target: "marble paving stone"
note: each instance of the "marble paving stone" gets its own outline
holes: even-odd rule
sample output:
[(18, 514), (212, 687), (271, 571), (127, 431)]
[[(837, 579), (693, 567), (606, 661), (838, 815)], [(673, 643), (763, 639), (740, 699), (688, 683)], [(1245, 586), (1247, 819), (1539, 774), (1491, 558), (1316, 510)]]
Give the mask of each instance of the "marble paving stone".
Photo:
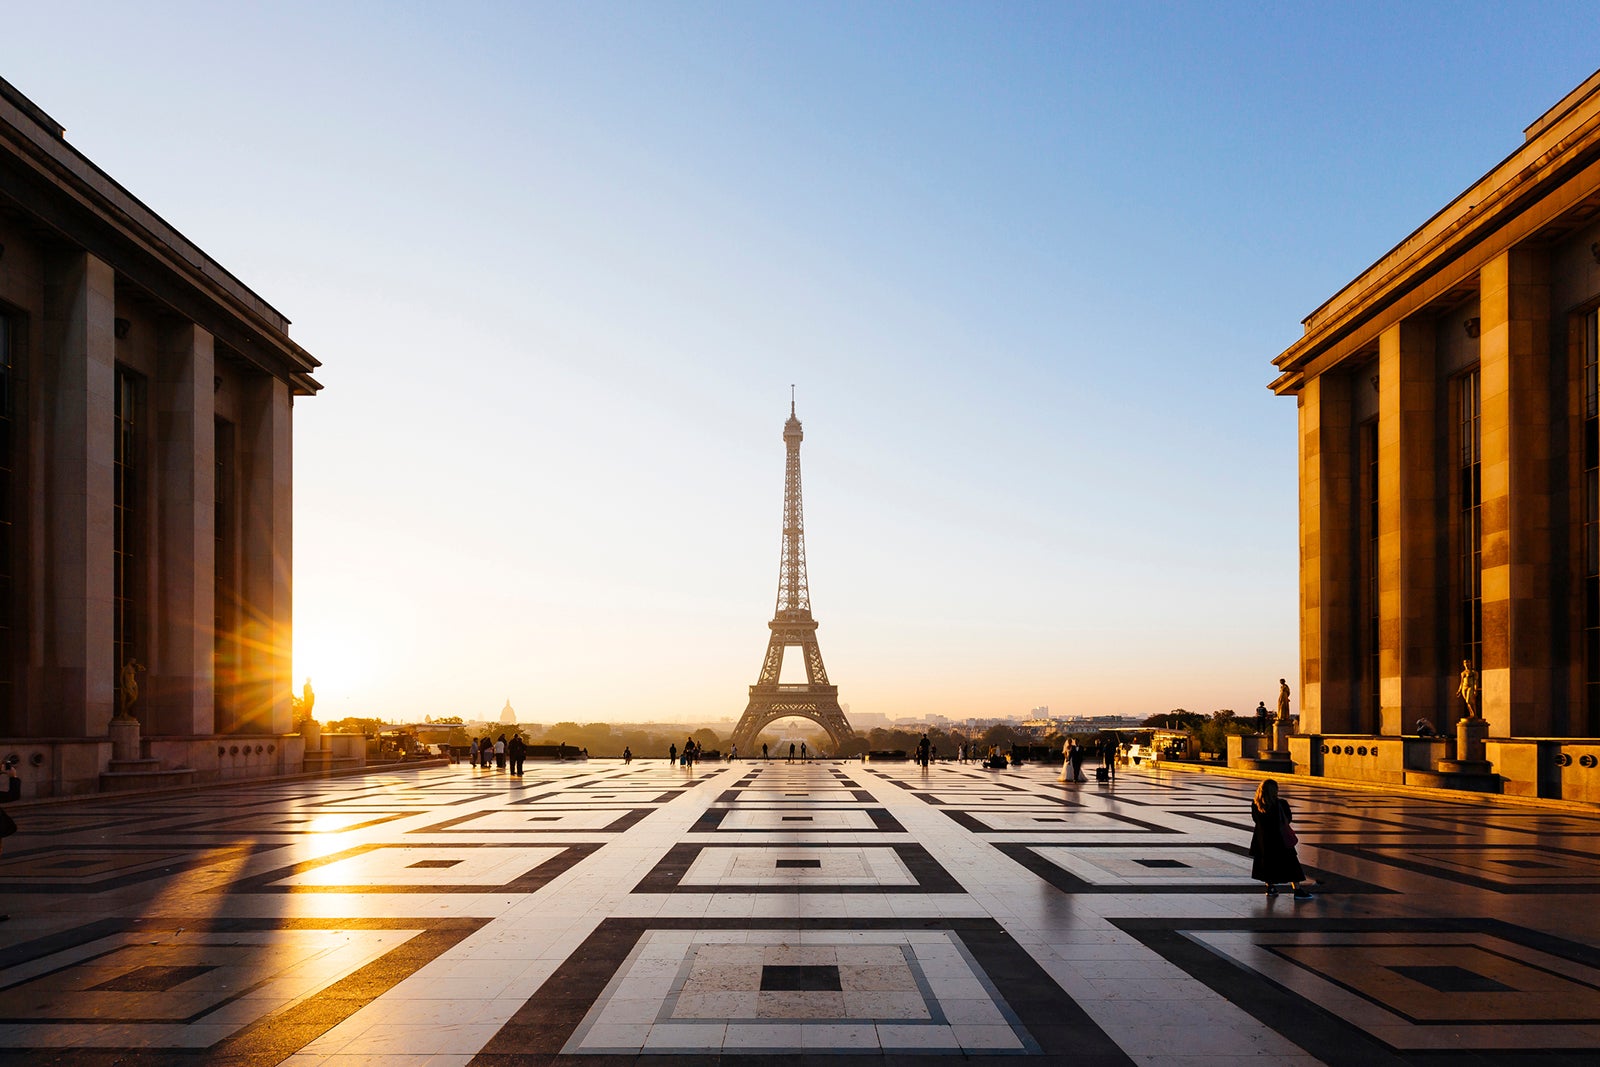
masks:
[(649, 814), (648, 808), (594, 807), (559, 807), (552, 804), (533, 807), (472, 812), (438, 823), (432, 823), (407, 831), (412, 834), (433, 834), (494, 835), (528, 833), (571, 833), (596, 831), (621, 832)]
[(956, 764), (725, 762), (690, 768), (599, 760), (532, 766), (524, 777), (458, 766), (11, 808), (20, 825), (0, 860), (0, 1061), (88, 1067), (171, 1064), (525, 1067), (529, 1065), (868, 1063), (1296, 1064), (1584, 1063), (1600, 1052), (1600, 813), (1487, 798), (1397, 795), (1283, 778), (1302, 836), (1300, 859), (1319, 881), (1316, 899), (1266, 898), (1248, 874), (1250, 780), (1141, 767), (1122, 769), (1115, 783), (1061, 783), (1046, 765), (994, 772)]

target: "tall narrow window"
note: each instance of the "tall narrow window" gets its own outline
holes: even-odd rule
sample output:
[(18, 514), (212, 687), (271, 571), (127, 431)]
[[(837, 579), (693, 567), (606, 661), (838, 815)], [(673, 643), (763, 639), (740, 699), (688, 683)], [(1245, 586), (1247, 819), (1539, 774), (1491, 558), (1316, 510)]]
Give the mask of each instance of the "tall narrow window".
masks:
[(14, 332), (12, 318), (0, 312), (0, 729), (15, 733), (16, 722), (13, 717), (16, 676), (19, 654), (16, 643), (16, 574), (19, 564), (16, 540), (19, 512), (17, 477), (19, 445), (16, 421), (16, 368), (13, 348)]
[(1378, 426), (1376, 420), (1369, 420), (1361, 425), (1360, 440), (1362, 517), (1365, 525), (1363, 542), (1364, 566), (1364, 624), (1366, 673), (1364, 697), (1367, 729), (1376, 734), (1381, 728), (1381, 684), (1378, 514)]
[(1459, 564), (1461, 658), (1471, 662), (1476, 670), (1482, 667), (1482, 571), (1480, 393), (1479, 369), (1475, 368), (1458, 378), (1458, 418), (1459, 544), (1457, 553)]
[(1583, 559), (1585, 653), (1584, 674), (1585, 682), (1584, 711), (1586, 723), (1584, 733), (1591, 737), (1600, 734), (1600, 311), (1591, 311), (1583, 320), (1584, 371), (1583, 470), (1584, 494)]
[(231, 702), (237, 671), (237, 649), (234, 639), (236, 608), (235, 460), (234, 427), (230, 422), (216, 420), (214, 430), (215, 469), (214, 474), (214, 637), (213, 660), (214, 703), (216, 729), (225, 732), (232, 729)]
[(128, 660), (135, 658), (138, 641), (139, 563), (140, 554), (141, 482), (140, 443), (142, 384), (137, 374), (119, 365), (116, 369), (114, 407), (115, 428), (114, 447), (114, 500), (113, 533), (114, 559), (113, 592), (115, 667), (118, 672)]

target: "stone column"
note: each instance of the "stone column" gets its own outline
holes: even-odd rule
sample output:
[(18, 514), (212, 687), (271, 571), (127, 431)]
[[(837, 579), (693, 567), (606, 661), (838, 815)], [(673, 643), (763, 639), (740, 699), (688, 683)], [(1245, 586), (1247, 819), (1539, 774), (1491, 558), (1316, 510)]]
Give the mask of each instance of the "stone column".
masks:
[(64, 253), (47, 261), (39, 395), (51, 399), (39, 412), (40, 439), (34, 452), (36, 473), (48, 456), (49, 478), (38, 475), (43, 512), (39, 547), (42, 565), (32, 568), (33, 594), (39, 611), (43, 665), (34, 691), (41, 697), (27, 713), (28, 731), (40, 736), (104, 737), (116, 707), (113, 618), (114, 400), (115, 378), (115, 273), (108, 264), (87, 253)]
[(236, 717), (241, 732), (284, 734), (292, 731), (291, 592), (292, 514), (291, 396), (287, 382), (261, 374), (248, 381), (243, 391), (239, 432), (241, 495), (243, 506), (239, 584), (241, 600), (238, 624), (241, 658)]
[(1355, 609), (1359, 578), (1352, 388), (1350, 375), (1329, 372), (1307, 381), (1299, 396), (1300, 460), (1302, 682), (1300, 696), (1300, 733), (1347, 732), (1356, 728), (1358, 675), (1355, 660)]
[(1431, 319), (1411, 319), (1386, 328), (1379, 337), (1378, 500), (1378, 571), (1381, 734), (1401, 735), (1419, 718), (1426, 718), (1442, 729), (1450, 720), (1438, 707), (1441, 671), (1448, 672), (1438, 619), (1450, 559), (1443, 540), (1438, 445), (1438, 386), (1435, 370), (1436, 325)]
[(1554, 628), (1551, 483), (1550, 295), (1547, 257), (1539, 252), (1513, 248), (1490, 261), (1480, 272), (1480, 326), (1483, 662), (1481, 666), (1482, 710), (1492, 737), (1547, 735), (1555, 674), (1550, 651)]
[(155, 593), (157, 646), (149, 664), (146, 728), (149, 733), (200, 736), (214, 733), (213, 659), (215, 520), (214, 346), (212, 336), (202, 328), (186, 323), (167, 327), (161, 335), (154, 395), (155, 427), (152, 454), (158, 504), (158, 583)]

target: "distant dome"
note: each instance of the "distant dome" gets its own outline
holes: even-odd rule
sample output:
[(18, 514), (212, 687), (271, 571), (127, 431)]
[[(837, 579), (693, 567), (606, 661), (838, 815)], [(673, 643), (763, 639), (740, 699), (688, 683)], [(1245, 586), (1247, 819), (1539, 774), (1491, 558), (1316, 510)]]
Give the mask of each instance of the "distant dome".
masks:
[(515, 725), (517, 721), (516, 715), (508, 699), (500, 715), (500, 723), (508, 725)]

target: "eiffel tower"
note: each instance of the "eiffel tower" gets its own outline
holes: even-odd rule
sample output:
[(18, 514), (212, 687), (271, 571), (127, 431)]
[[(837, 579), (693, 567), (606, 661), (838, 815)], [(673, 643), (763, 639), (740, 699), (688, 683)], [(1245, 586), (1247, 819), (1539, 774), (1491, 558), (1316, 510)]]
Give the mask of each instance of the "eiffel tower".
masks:
[[(731, 743), (750, 754), (761, 730), (776, 719), (795, 716), (813, 720), (827, 732), (836, 752), (855, 735), (838, 702), (838, 686), (829, 683), (816, 638), (817, 624), (811, 615), (805, 557), (799, 452), (803, 434), (791, 399), (791, 414), (784, 426), (783, 437), (787, 450), (782, 552), (775, 616), (768, 626), (771, 631), (768, 648), (757, 683), (749, 687), (749, 701), (732, 735)], [(808, 678), (805, 684), (779, 684), (785, 650), (791, 646), (801, 648)]]

